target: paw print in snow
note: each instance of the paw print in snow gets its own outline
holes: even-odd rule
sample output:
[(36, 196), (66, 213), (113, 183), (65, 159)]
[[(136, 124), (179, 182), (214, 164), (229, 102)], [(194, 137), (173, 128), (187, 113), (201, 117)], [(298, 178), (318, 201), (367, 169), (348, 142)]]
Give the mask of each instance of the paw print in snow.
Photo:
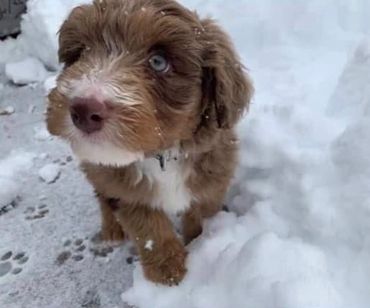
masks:
[(49, 212), (49, 210), (45, 204), (42, 204), (36, 208), (32, 207), (28, 207), (24, 212), (26, 221), (27, 220), (36, 220), (44, 218)]
[(58, 255), (56, 259), (56, 264), (62, 265), (66, 262), (71, 259), (77, 262), (84, 260), (88, 251), (94, 257), (103, 258), (107, 258), (110, 254), (114, 252), (114, 248), (109, 246), (98, 244), (93, 239), (87, 242), (88, 237), (84, 240), (79, 238), (80, 239), (73, 240), (67, 239), (64, 243), (65, 250)]
[(28, 262), (29, 258), (25, 252), (22, 252), (14, 254), (12, 251), (7, 252), (1, 256), (0, 261), (0, 278), (9, 274), (17, 275), (21, 273), (23, 269), (23, 266)]
[(62, 252), (57, 256), (56, 263), (59, 265), (63, 265), (67, 260), (71, 259), (77, 262), (81, 262), (84, 258), (84, 253), (86, 249), (86, 246), (83, 239), (77, 239), (74, 241), (68, 239), (68, 240), (65, 241), (63, 246), (66, 247), (66, 250)]
[(14, 209), (18, 207), (19, 203), (21, 200), (21, 199), (18, 195), (13, 201), (6, 205), (2, 206), (0, 206), (0, 216), (7, 214), (9, 212)]

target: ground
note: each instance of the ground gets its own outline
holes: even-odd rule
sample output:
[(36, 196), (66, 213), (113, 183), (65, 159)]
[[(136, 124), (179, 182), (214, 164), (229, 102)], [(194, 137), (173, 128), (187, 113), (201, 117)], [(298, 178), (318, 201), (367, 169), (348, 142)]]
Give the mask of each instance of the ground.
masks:
[[(129, 244), (111, 247), (102, 245), (96, 238), (99, 227), (99, 211), (91, 188), (84, 179), (68, 147), (46, 133), (44, 123), (45, 85), (38, 75), (24, 86), (17, 86), (9, 80), (14, 74), (5, 74), (5, 64), (36, 57), (50, 69), (56, 66), (56, 39), (50, 35), (49, 49), (38, 52), (35, 35), (26, 30), (38, 28), (45, 30), (44, 20), (52, 33), (68, 10), (79, 0), (69, 0), (48, 8), (47, 1), (34, 2), (23, 24), (26, 33), (16, 41), (0, 43), (0, 102), (0, 110), (10, 106), (0, 120), (0, 307), (73, 307), (206, 308), (367, 308), (370, 300), (370, 200), (370, 166), (368, 133), (370, 129), (370, 75), (369, 4), (366, 0), (349, 1), (312, 1), (306, 3), (289, 0), (279, 2), (268, 0), (258, 2), (239, 0), (227, 2), (219, 0), (183, 0), (185, 4), (200, 11), (202, 15), (213, 15), (230, 32), (255, 84), (256, 93), (249, 113), (239, 126), (241, 153), (240, 165), (226, 201), (231, 211), (222, 213), (205, 223), (203, 235), (189, 246), (188, 274), (181, 286), (170, 288), (155, 285), (146, 281)], [(51, 77), (57, 73), (47, 72)]]
[[(112, 249), (101, 247), (93, 241), (94, 236), (99, 230), (99, 210), (91, 189), (79, 171), (76, 163), (67, 147), (57, 140), (50, 139), (44, 132), (44, 90), (42, 86), (28, 87), (17, 87), (6, 85), (1, 94), (2, 100), (16, 107), (15, 113), (9, 117), (0, 119), (3, 132), (1, 136), (1, 154), (8, 156), (9, 160), (0, 162), (2, 169), (6, 167), (13, 169), (12, 180), (21, 183), (19, 197), (8, 208), (1, 204), (0, 219), (1, 238), (0, 253), (0, 307), (59, 307), (60, 303), (64, 307), (126, 307), (120, 299), (120, 294), (132, 284), (132, 262), (127, 245)], [(60, 174), (56, 182), (48, 184), (40, 179), (39, 170), (49, 163), (59, 166)], [(24, 253), (28, 260), (22, 264), (21, 260), (15, 260), (18, 253)], [(34, 103), (35, 109), (30, 114), (30, 107)], [(0, 176), (5, 176), (0, 170)], [(19, 267), (22, 271), (17, 273)]]

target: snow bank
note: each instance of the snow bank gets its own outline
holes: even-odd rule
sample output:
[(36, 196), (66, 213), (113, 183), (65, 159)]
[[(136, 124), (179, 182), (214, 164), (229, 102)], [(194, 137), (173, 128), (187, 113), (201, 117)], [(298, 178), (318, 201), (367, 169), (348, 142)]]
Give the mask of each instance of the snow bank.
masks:
[(184, 308), (193, 308), (197, 307), (208, 308), (239, 308), (254, 307), (263, 308), (282, 307), (286, 308), (309, 307), (321, 308), (340, 307), (341, 297), (331, 282), (325, 255), (315, 247), (304, 243), (298, 239), (291, 239), (280, 237), (273, 233), (261, 233), (256, 235), (255, 227), (258, 220), (252, 216), (238, 218), (233, 214), (227, 214), (223, 213), (207, 224), (203, 238), (192, 245), (188, 265), (190, 270), (185, 280), (179, 288), (168, 288), (152, 285), (143, 278), (140, 267), (137, 267), (135, 274), (135, 287), (122, 295), (122, 299), (143, 308), (167, 308), (171, 307)]
[(92, 2), (85, 0), (59, 0), (55, 1), (43, 0), (30, 0), (28, 3), (28, 12), (24, 17), (21, 26), (22, 32), (21, 39), (23, 39), (23, 45), (27, 47), (28, 51), (27, 52), (43, 61), (48, 66), (54, 69), (58, 67), (57, 52), (58, 45), (57, 42), (57, 33), (62, 23), (72, 8), (84, 2)]
[(27, 12), (23, 17), (21, 25), (22, 33), (17, 40), (7, 40), (4, 42), (0, 42), (0, 62), (17, 61), (25, 56), (29, 56), (37, 58), (43, 62), (48, 67), (54, 70), (58, 68), (57, 49), (58, 49), (57, 34), (62, 23), (73, 7), (83, 3), (92, 2), (88, 0), (56, 0), (52, 1), (46, 0), (29, 0), (27, 3)]
[(333, 116), (349, 118), (357, 118), (365, 113), (370, 114), (370, 55), (370, 39), (365, 39), (356, 50), (346, 67), (346, 68), (340, 78), (335, 92), (329, 103), (328, 113)]
[(21, 196), (22, 188), (23, 183), (24, 185), (24, 177), (33, 164), (34, 155), (30, 153), (20, 153), (14, 152), (4, 159), (0, 161), (0, 207), (4, 207), (8, 205), (14, 201), (19, 196)]
[[(370, 34), (367, 20), (370, 9), (370, 3), (365, 0), (350, 1), (342, 0), (332, 0), (323, 2), (319, 0), (315, 0), (310, 2), (285, 0), (277, 2), (273, 0), (254, 1), (240, 0), (234, 5), (225, 5), (225, 0), (181, 0), (182, 3), (203, 13), (216, 16), (236, 38), (243, 28), (243, 35), (246, 39), (239, 41), (239, 46), (249, 50), (259, 50), (264, 47), (273, 45), (300, 44), (307, 46), (311, 44), (323, 43), (330, 37), (334, 44), (346, 40), (353, 40), (357, 38), (359, 32)], [(92, 0), (28, 0), (28, 12), (24, 17), (21, 25), (22, 33), (17, 41), (9, 40), (0, 43), (1, 62), (17, 59), (25, 55), (37, 57), (48, 67), (58, 69), (57, 52), (57, 33), (63, 21), (74, 6), (85, 3), (90, 3)], [(337, 35), (340, 30), (342, 35)], [(344, 29), (348, 34), (344, 35)]]
[[(346, 307), (367, 308), (370, 301), (368, 288), (370, 273), (370, 241), (368, 237), (370, 230), (370, 158), (369, 125), (370, 96), (369, 67), (370, 51), (367, 41), (360, 44), (348, 63), (347, 58), (348, 50), (352, 50), (354, 41), (361, 41), (368, 30), (363, 28), (364, 18), (351, 23), (354, 15), (362, 16), (367, 3), (361, 1), (346, 3), (312, 1), (308, 3), (289, 1), (275, 3), (271, 1), (225, 6), (220, 0), (201, 7), (216, 14), (234, 34), (237, 46), (241, 48), (256, 85), (256, 96), (248, 118), (240, 126), (242, 153), (241, 164), (236, 176), (235, 183), (228, 198), (229, 207), (240, 216), (222, 213), (206, 224), (204, 234), (189, 247), (188, 275), (178, 288), (167, 288), (145, 281), (139, 263), (135, 271), (133, 288), (122, 294), (123, 301), (141, 308), (227, 308), (231, 307), (286, 308), (342, 308)], [(249, 12), (247, 23), (238, 12)], [(265, 30), (275, 41), (265, 35), (257, 38)], [(246, 26), (249, 22), (253, 25), (251, 34)], [(351, 16), (345, 16), (343, 7), (349, 10)], [(308, 48), (308, 43), (316, 42), (317, 46)], [(243, 28), (243, 34), (236, 30)], [(288, 10), (284, 16), (283, 8)]]
[(370, 4), (367, 0), (357, 0), (353, 1), (341, 0), (331, 0), (323, 1), (319, 0), (305, 1), (279, 0), (281, 1), (269, 0), (254, 1), (242, 0), (227, 6), (224, 0), (181, 0), (185, 5), (195, 8), (199, 11), (217, 18), (233, 34), (236, 39), (242, 35), (245, 39), (238, 42), (239, 46), (250, 51), (257, 51), (275, 45), (285, 45), (289, 44), (306, 46), (310, 48), (311, 44), (325, 44), (329, 39), (332, 44), (340, 44), (345, 40), (352, 41), (358, 39), (358, 33), (370, 33), (368, 23)]

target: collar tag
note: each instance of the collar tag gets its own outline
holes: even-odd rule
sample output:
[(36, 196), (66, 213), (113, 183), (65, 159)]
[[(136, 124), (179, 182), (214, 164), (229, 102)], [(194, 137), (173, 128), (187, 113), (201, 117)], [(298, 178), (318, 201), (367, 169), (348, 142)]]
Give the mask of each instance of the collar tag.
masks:
[(166, 171), (166, 160), (164, 156), (165, 155), (159, 154), (156, 157), (156, 158), (159, 162), (161, 170), (164, 172)]

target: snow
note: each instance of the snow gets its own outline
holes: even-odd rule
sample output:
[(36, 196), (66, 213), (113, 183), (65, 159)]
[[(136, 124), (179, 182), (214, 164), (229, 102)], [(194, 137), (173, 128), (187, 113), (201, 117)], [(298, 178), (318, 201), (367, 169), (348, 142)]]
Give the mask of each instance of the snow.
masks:
[(369, 88), (370, 78), (369, 74), (370, 68), (370, 39), (365, 39), (359, 46), (349, 61), (339, 80), (336, 91), (330, 101), (328, 108), (328, 114), (339, 117), (354, 118), (356, 119), (365, 113), (369, 114), (370, 110), (369, 108), (370, 104), (369, 100), (370, 98), (370, 86)]
[(34, 58), (27, 58), (21, 61), (12, 63), (7, 63), (5, 67), (5, 73), (8, 79), (14, 83), (19, 85), (23, 85), (37, 82), (41, 82), (45, 80), (47, 76), (47, 72), (42, 63), (38, 59)]
[[(138, 307), (149, 307), (148, 298), (152, 299), (150, 305), (154, 308), (175, 306), (180, 308), (199, 307), (233, 307), (237, 308), (252, 307), (282, 307), (286, 308), (307, 307), (335, 307), (330, 305), (340, 302), (340, 296), (328, 280), (329, 275), (325, 258), (319, 250), (298, 240), (291, 240), (279, 237), (272, 233), (262, 233), (253, 237), (247, 224), (252, 222), (245, 218), (238, 218), (234, 215), (222, 214), (208, 226), (215, 234), (207, 234), (202, 241), (192, 245), (192, 254), (189, 259), (190, 271), (180, 288), (167, 288), (152, 285), (148, 282), (140, 278), (142, 274), (139, 268), (135, 271), (135, 287), (122, 296), (122, 300), (131, 302), (132, 298)], [(261, 293), (265, 295), (265, 302), (262, 301)]]
[(35, 126), (34, 129), (34, 138), (39, 141), (44, 141), (52, 138), (51, 134), (48, 131), (45, 124), (40, 126)]
[[(53, 78), (33, 89), (5, 84), (0, 93), (0, 107), (15, 106), (16, 113), (0, 117), (0, 152), (0, 204), (7, 207), (7, 213), (0, 212), (0, 257), (9, 251), (26, 251), (30, 259), (18, 276), (8, 272), (18, 264), (0, 261), (1, 270), (7, 274), (0, 274), (0, 307), (124, 307), (135, 306), (141, 308), (342, 308), (346, 307), (367, 308), (370, 301), (370, 198), (370, 143), (368, 138), (370, 129), (370, 3), (365, 0), (262, 1), (182, 0), (185, 5), (200, 10), (201, 16), (212, 15), (230, 32), (255, 83), (256, 93), (250, 113), (238, 128), (241, 138), (241, 162), (226, 201), (230, 209), (205, 222), (203, 234), (188, 246), (188, 274), (180, 286), (169, 288), (153, 284), (144, 279), (140, 264), (128, 245), (113, 248), (97, 245), (93, 237), (99, 228), (99, 210), (91, 188), (78, 170), (67, 146), (48, 135), (43, 124), (44, 114), (43, 95), (53, 87)], [(56, 68), (56, 30), (76, 0), (49, 2), (45, 0), (32, 0), (22, 26), (25, 30), (19, 39), (0, 42), (0, 62), (14, 62), (29, 57), (39, 58), (48, 68)], [(38, 172), (46, 168), (55, 172), (63, 170), (63, 175), (52, 186), (39, 180)], [(0, 64), (0, 85), (6, 81)], [(154, 243), (147, 242), (147, 249), (153, 248)], [(8, 207), (15, 200), (19, 205)], [(30, 114), (30, 106), (36, 106)]]
[(152, 240), (148, 240), (146, 243), (144, 248), (147, 250), (152, 251), (154, 246), (154, 241)]
[(61, 171), (60, 166), (56, 164), (48, 164), (41, 168), (38, 173), (39, 177), (45, 182), (49, 184), (53, 183), (59, 178)]
[(49, 94), (52, 89), (56, 87), (56, 85), (57, 75), (54, 75), (49, 77), (45, 80), (44, 84), (45, 94)]
[(12, 58), (21, 59), (26, 55), (40, 59), (48, 68), (55, 70), (59, 68), (57, 57), (57, 33), (61, 24), (74, 6), (91, 2), (88, 0), (55, 0), (51, 2), (48, 0), (29, 0), (27, 3), (27, 9), (28, 13), (23, 16), (21, 25), (22, 33), (17, 41), (13, 40), (8, 40), (4, 42), (0, 42), (0, 62), (7, 62)]
[(7, 206), (16, 200), (21, 194), (22, 178), (33, 165), (33, 161), (34, 155), (30, 153), (18, 152), (11, 152), (9, 156), (5, 158), (0, 161), (0, 208)]
[(4, 108), (1, 108), (0, 111), (0, 115), (10, 115), (14, 113), (15, 112), (15, 108), (12, 106), (8, 106)]
[[(288, 1), (277, 4), (262, 0), (258, 6), (255, 2), (240, 1), (240, 5), (225, 6), (221, 1), (212, 1), (205, 7), (220, 19), (233, 34), (237, 44), (256, 84), (256, 95), (249, 115), (240, 126), (242, 153), (241, 165), (228, 198), (228, 205), (235, 213), (223, 213), (206, 223), (203, 235), (189, 247), (188, 274), (184, 282), (177, 288), (166, 288), (152, 284), (144, 279), (139, 263), (134, 271), (134, 286), (122, 294), (122, 301), (143, 308), (243, 307), (311, 308), (368, 307), (370, 269), (368, 262), (370, 255), (370, 244), (366, 234), (370, 232), (369, 219), (370, 210), (369, 193), (370, 142), (368, 142), (370, 97), (369, 62), (370, 57), (369, 42), (360, 32), (352, 32), (356, 21), (343, 22), (340, 5), (313, 2), (307, 3)], [(239, 15), (241, 11), (248, 12), (245, 17)], [(358, 25), (365, 33), (365, 27)], [(357, 2), (359, 6), (368, 4)], [(266, 17), (275, 15), (272, 20)]]

